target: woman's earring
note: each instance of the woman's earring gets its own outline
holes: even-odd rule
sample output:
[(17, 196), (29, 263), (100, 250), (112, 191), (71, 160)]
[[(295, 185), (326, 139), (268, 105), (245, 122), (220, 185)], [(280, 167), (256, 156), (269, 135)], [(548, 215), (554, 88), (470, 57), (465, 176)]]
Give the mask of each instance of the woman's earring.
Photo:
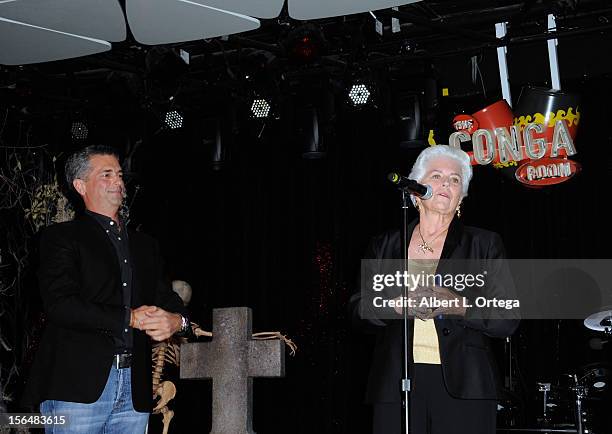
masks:
[(461, 203), (459, 203), (456, 209), (456, 213), (458, 218), (462, 217), (461, 216)]
[(420, 211), (420, 208), (418, 202), (415, 201), (414, 205), (417, 211)]

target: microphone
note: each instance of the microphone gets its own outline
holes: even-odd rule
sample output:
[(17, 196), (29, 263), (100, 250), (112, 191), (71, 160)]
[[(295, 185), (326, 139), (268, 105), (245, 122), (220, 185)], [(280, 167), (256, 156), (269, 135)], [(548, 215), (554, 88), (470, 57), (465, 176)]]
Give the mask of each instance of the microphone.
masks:
[(401, 190), (406, 190), (415, 196), (421, 198), (422, 200), (426, 200), (431, 198), (433, 194), (433, 191), (430, 185), (424, 184), (420, 184), (413, 180), (394, 172), (392, 172), (387, 175), (388, 180), (398, 186)]

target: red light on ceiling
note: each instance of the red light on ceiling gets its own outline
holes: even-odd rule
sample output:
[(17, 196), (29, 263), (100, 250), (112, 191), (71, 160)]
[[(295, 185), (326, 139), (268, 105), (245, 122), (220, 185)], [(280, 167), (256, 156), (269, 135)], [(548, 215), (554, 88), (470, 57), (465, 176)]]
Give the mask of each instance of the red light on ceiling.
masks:
[(297, 40), (292, 50), (295, 56), (300, 59), (304, 61), (310, 61), (317, 57), (319, 50), (319, 46), (315, 42), (310, 36), (304, 36)]

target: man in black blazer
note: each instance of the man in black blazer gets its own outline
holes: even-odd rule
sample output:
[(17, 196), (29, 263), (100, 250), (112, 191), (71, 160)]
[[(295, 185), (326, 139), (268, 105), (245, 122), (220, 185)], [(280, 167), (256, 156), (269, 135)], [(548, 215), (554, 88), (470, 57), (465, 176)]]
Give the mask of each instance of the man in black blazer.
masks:
[(151, 352), (150, 339), (161, 341), (176, 333), (188, 333), (190, 325), (182, 302), (162, 275), (162, 260), (157, 242), (148, 236), (125, 227), (118, 212), (126, 193), (119, 160), (112, 148), (91, 146), (74, 154), (66, 163), (66, 179), (83, 199), (86, 209), (84, 214), (71, 221), (50, 226), (41, 233), (39, 282), (47, 323), (24, 393), (23, 403), (32, 406), (40, 404), (42, 414), (67, 416), (68, 426), (54, 426), (52, 432), (123, 433), (144, 433), (152, 405)]

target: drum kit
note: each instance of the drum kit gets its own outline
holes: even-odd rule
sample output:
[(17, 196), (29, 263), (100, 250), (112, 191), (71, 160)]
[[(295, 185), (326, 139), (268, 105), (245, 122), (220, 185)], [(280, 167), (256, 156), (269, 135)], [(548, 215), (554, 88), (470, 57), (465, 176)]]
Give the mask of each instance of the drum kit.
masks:
[[(506, 400), (501, 400), (498, 405), (498, 421), (507, 428), (498, 429), (498, 432), (574, 433), (581, 434), (612, 434), (612, 426), (605, 426), (596, 421), (596, 416), (604, 412), (608, 415), (612, 410), (609, 404), (609, 393), (612, 388), (612, 369), (608, 363), (590, 363), (571, 373), (564, 374), (556, 382), (536, 382), (536, 389), (538, 408), (535, 415), (536, 428), (518, 428), (524, 425), (518, 421), (517, 415), (522, 412), (517, 403), (517, 395), (508, 390), (508, 379), (506, 383)], [(601, 350), (612, 336), (612, 308), (592, 314), (584, 320), (584, 326), (589, 329), (602, 334), (602, 338), (592, 338), (589, 343), (592, 349)]]

